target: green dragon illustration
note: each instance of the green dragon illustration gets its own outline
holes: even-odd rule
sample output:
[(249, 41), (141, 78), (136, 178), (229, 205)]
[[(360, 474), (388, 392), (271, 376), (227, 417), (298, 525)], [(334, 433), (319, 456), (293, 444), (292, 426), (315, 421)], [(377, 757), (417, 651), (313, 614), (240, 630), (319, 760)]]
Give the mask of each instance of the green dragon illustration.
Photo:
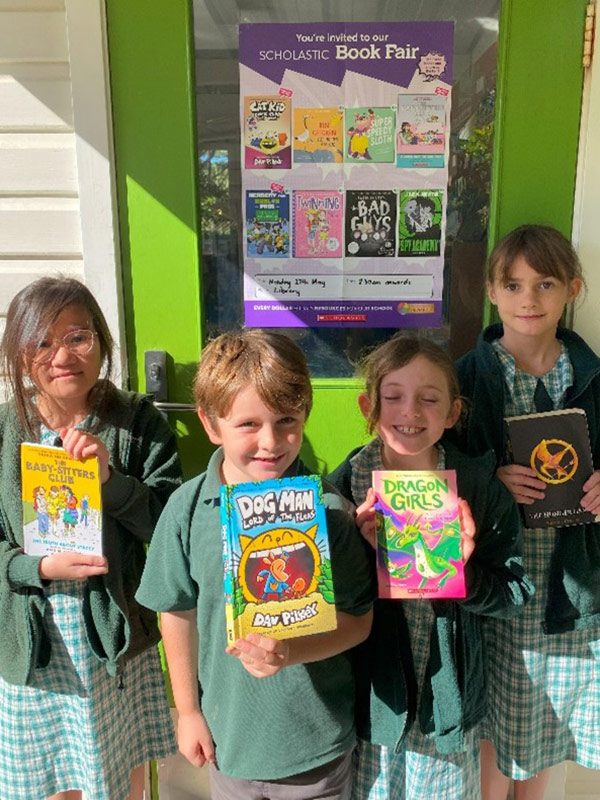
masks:
[[(457, 570), (450, 560), (460, 560), (460, 524), (458, 520), (444, 526), (442, 534), (434, 548), (428, 546), (418, 525), (419, 520), (418, 516), (404, 526), (402, 530), (398, 530), (389, 516), (378, 515), (377, 534), (379, 544), (391, 555), (391, 551), (402, 551), (413, 556), (415, 570), (422, 578), (418, 588), (424, 588), (429, 580), (439, 578), (438, 585), (441, 589), (447, 580), (457, 574)], [(388, 571), (393, 578), (405, 578), (413, 564), (412, 562), (402, 565), (395, 564), (388, 558)]]

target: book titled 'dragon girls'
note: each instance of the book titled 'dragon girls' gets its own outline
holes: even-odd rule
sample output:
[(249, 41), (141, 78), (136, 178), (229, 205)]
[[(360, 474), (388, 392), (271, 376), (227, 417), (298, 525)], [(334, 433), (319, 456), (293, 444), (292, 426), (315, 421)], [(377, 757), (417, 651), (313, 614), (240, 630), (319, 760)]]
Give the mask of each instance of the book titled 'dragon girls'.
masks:
[(506, 418), (512, 450), (514, 463), (531, 467), (538, 478), (546, 484), (544, 499), (522, 506), (526, 525), (532, 528), (564, 526), (593, 522), (597, 519), (592, 513), (582, 508), (580, 502), (584, 494), (583, 485), (594, 472), (586, 415), (583, 409), (572, 408)]
[(70, 457), (63, 448), (26, 443), (21, 445), (21, 467), (24, 548), (28, 555), (42, 556), (65, 551), (94, 555), (103, 555), (102, 538), (101, 488), (98, 460), (95, 456), (82, 461)]
[(223, 547), (225, 604), (228, 644), (253, 632), (257, 632), (280, 639), (333, 630), (337, 625), (322, 484), (319, 476), (298, 476), (260, 482), (221, 486), (220, 498)]
[(373, 471), (373, 487), (377, 497), (376, 510), (377, 569), (379, 596), (387, 599), (450, 598), (465, 598), (466, 592), (461, 547), (460, 525), (455, 470), (437, 471)]

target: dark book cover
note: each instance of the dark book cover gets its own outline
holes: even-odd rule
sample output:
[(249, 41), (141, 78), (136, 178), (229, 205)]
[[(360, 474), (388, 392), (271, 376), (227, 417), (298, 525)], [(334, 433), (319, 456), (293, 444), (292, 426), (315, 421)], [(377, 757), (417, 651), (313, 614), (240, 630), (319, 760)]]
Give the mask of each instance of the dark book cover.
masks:
[(392, 190), (360, 189), (362, 190), (346, 190), (346, 225), (345, 234), (346, 248), (345, 255), (352, 257), (395, 257), (396, 245), (395, 232), (396, 228), (397, 194)]
[(530, 467), (546, 485), (545, 498), (522, 506), (526, 525), (532, 528), (555, 526), (559, 527), (594, 522), (596, 517), (581, 507), (580, 502), (584, 494), (583, 485), (589, 478), (594, 470), (586, 416), (582, 409), (567, 409), (506, 418), (514, 463)]
[(399, 239), (398, 244), (398, 257), (408, 257), (439, 256), (441, 251), (441, 231), (444, 190), (440, 189), (408, 189), (400, 191), (398, 226)]

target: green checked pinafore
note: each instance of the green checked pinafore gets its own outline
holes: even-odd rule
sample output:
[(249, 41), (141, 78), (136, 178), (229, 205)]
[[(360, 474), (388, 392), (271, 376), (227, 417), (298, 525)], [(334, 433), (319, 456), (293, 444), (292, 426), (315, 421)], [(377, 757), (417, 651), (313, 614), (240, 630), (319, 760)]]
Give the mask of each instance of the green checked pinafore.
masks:
[[(521, 615), (510, 620), (486, 619), (484, 625), (489, 667), (489, 715), (483, 727), (483, 735), (492, 741), (496, 749), (499, 769), (505, 774), (517, 780), (525, 780), (546, 768), (570, 759), (588, 768), (600, 770), (600, 625), (586, 630), (549, 635), (543, 634), (542, 625), (547, 598), (547, 580), (556, 534), (555, 528), (524, 530), (524, 567), (536, 588), (536, 593)], [(511, 355), (495, 341), (493, 345), (505, 375), (510, 398), (505, 408), (505, 416), (532, 413), (534, 393), (538, 378), (516, 369)], [(562, 407), (566, 390), (573, 383), (573, 374), (566, 349), (563, 344), (562, 353), (552, 370), (542, 378), (556, 408)]]
[[(111, 677), (88, 646), (81, 608), (84, 584), (76, 581), (57, 580), (49, 582), (44, 622), (51, 642), (52, 654), (49, 666), (36, 670), (32, 683), (28, 686), (12, 685), (0, 678), (0, 799), (5, 800), (38, 800), (63, 790), (83, 790), (86, 800), (125, 800), (130, 790), (130, 773), (136, 767), (152, 759), (164, 758), (175, 750), (174, 734), (167, 706), (159, 656), (156, 648), (149, 649), (127, 663), (119, 677)], [(41, 438), (42, 444), (53, 443), (56, 434), (46, 431)]]
[[(437, 800), (480, 800), (479, 742), (474, 729), (465, 733), (465, 751), (451, 754), (438, 754), (434, 739), (424, 737), (420, 730), (418, 722), (414, 722), (407, 734), (402, 752), (396, 753), (383, 746), (360, 741), (355, 755), (355, 768), (352, 800), (423, 800), (428, 797)], [(408, 625), (418, 688), (417, 707), (420, 699), (429, 657), (430, 635), (434, 617), (430, 603), (426, 601), (401, 601)], [(376, 438), (352, 459), (352, 493), (355, 498), (365, 498), (372, 481), (372, 471), (385, 469), (381, 456), (381, 442)], [(444, 469), (445, 455), (442, 447), (438, 444), (439, 457), (436, 469)]]

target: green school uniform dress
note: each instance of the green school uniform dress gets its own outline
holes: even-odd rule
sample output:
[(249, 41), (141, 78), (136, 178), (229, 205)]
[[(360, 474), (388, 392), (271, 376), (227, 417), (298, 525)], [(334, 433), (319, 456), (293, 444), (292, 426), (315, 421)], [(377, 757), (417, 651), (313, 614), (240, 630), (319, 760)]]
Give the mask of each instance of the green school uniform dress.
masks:
[[(489, 713), (480, 734), (494, 743), (500, 771), (516, 780), (526, 780), (546, 768), (570, 759), (592, 769), (600, 769), (600, 528), (597, 522), (583, 526), (524, 530), (524, 565), (536, 588), (536, 595), (520, 617), (511, 620), (487, 619), (485, 627), (489, 680)], [(534, 395), (539, 379), (518, 369), (512, 356), (499, 343), (503, 327), (496, 325), (484, 330), (475, 349), (458, 363), (463, 392), (474, 401), (470, 420), (463, 434), (463, 443), (475, 452), (492, 445), (499, 465), (508, 462), (506, 434), (502, 424), (502, 417), (535, 412)], [(600, 361), (575, 333), (558, 329), (561, 353), (553, 368), (541, 379), (555, 408), (580, 407), (586, 410), (595, 465), (598, 466), (598, 422), (600, 410)]]
[[(176, 749), (156, 644), (159, 637), (155, 617), (136, 604), (133, 597), (144, 561), (144, 542), (151, 538), (154, 522), (167, 496), (182, 482), (175, 440), (166, 422), (146, 398), (110, 388), (102, 423), (93, 415), (81, 424), (97, 433), (109, 449), (114, 474), (102, 490), (105, 551), (109, 562), (109, 575), (83, 581), (41, 581), (37, 572), (40, 559), (23, 555), (19, 545), (22, 541), (18, 443), (23, 438), (11, 405), (0, 408), (0, 461), (4, 478), (0, 490), (0, 567), (3, 586), (0, 605), (4, 613), (0, 661), (0, 797), (4, 800), (36, 800), (67, 789), (82, 789), (87, 800), (123, 800), (129, 795), (131, 770), (149, 760), (165, 757)], [(56, 444), (56, 433), (42, 427), (38, 437), (41, 444)]]
[[(467, 598), (461, 601), (413, 601), (379, 600), (375, 602), (373, 630), (370, 639), (356, 650), (358, 685), (357, 711), (360, 742), (357, 754), (353, 800), (421, 800), (428, 797), (450, 800), (479, 800), (480, 792), (478, 724), (485, 715), (485, 675), (483, 670), (481, 620), (485, 614), (509, 616), (520, 610), (530, 596), (531, 586), (521, 568), (518, 511), (508, 492), (493, 475), (490, 460), (467, 458), (450, 445), (446, 448), (438, 445), (438, 469), (457, 469), (459, 494), (471, 504), (478, 531), (475, 550), (466, 568)], [(372, 471), (384, 469), (379, 438), (351, 454), (329, 477), (343, 494), (357, 504), (362, 503), (372, 482)], [(370, 695), (370, 707), (364, 708), (365, 688)]]
[[(480, 733), (495, 744), (500, 769), (515, 780), (526, 780), (541, 770), (565, 760), (576, 760), (591, 768), (600, 769), (600, 749), (597, 745), (597, 733), (600, 720), (600, 628), (551, 636), (545, 635), (540, 624), (547, 601), (547, 579), (557, 531), (552, 528), (526, 529), (524, 541), (524, 558), (531, 577), (538, 589), (536, 596), (522, 617), (511, 624), (490, 624), (486, 628), (490, 675), (490, 714)], [(517, 368), (513, 357), (495, 340), (492, 345), (504, 375), (508, 392), (505, 403), (505, 415), (509, 416), (536, 412), (533, 398), (539, 378)], [(573, 371), (564, 342), (560, 356), (552, 369), (541, 378), (555, 408), (562, 408), (567, 390), (573, 383)]]

